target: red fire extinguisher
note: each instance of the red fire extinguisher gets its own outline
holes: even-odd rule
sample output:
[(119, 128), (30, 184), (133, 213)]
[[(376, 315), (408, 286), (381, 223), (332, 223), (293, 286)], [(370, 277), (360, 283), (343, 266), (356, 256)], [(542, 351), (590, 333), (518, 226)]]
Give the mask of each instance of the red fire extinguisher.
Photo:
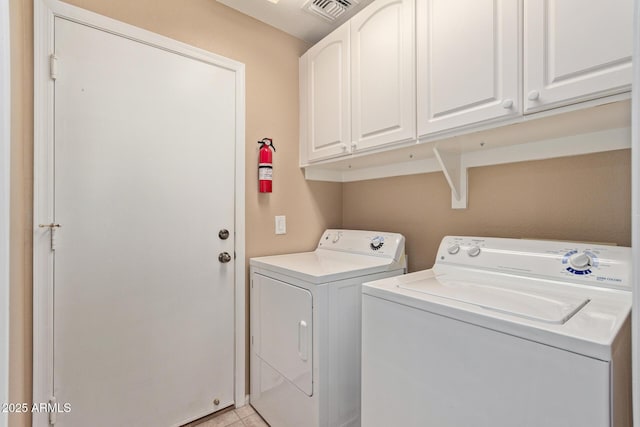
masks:
[(257, 143), (260, 144), (259, 157), (259, 192), (264, 193), (268, 193), (272, 192), (272, 177), (273, 169), (272, 160), (273, 152), (276, 151), (271, 138), (264, 138)]

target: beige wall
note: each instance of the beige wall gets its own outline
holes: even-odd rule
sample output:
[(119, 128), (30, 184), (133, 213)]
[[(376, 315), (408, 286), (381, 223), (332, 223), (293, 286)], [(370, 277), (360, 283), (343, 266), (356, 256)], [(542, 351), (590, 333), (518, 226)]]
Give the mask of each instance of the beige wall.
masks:
[[(32, 222), (33, 156), (33, 100), (32, 19), (32, 2), (25, 0), (10, 0), (11, 76), (11, 165), (10, 260), (10, 307), (9, 400), (16, 403), (31, 402), (31, 369), (32, 285), (31, 226)], [(30, 416), (9, 413), (9, 426), (25, 425)]]
[[(340, 227), (342, 219), (342, 196), (340, 184), (306, 182), (298, 166), (298, 57), (308, 48), (304, 42), (224, 6), (214, 0), (191, 0), (187, 2), (178, 0), (72, 0), (70, 3), (236, 60), (246, 64), (246, 243), (247, 257), (270, 254), (309, 250), (313, 248), (321, 231), (328, 227)], [(15, 402), (29, 402), (31, 398), (32, 262), (31, 226), (32, 222), (33, 154), (33, 49), (32, 0), (11, 0), (12, 88), (12, 167), (11, 267), (10, 399)], [(257, 140), (271, 136), (277, 148), (274, 163), (274, 193), (269, 195), (257, 193)], [(274, 236), (274, 215), (287, 215), (287, 235)], [(11, 415), (10, 426), (30, 426), (29, 416)]]
[(343, 185), (343, 228), (376, 229), (403, 233), (407, 239), (407, 252), (409, 256), (409, 269), (413, 271), (429, 268), (433, 265), (440, 240), (447, 234), (608, 242), (626, 246), (631, 245), (630, 166), (630, 149), (603, 153), (470, 169), (468, 210), (451, 210), (451, 193), (442, 173), (434, 173), (349, 183)]

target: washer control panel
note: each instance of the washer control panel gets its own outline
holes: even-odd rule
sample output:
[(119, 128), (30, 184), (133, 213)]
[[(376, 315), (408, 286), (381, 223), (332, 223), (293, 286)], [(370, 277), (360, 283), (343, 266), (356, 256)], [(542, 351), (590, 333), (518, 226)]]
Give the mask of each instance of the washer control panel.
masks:
[(631, 249), (626, 247), (611, 246), (600, 244), (534, 240), (451, 236), (446, 236), (441, 242), (434, 268), (440, 265), (453, 265), (549, 279), (584, 283), (598, 286), (629, 290), (631, 271)]
[(384, 232), (355, 230), (345, 230), (329, 229), (323, 233), (318, 244), (318, 249), (324, 249), (383, 257), (392, 258), (398, 260), (404, 255), (405, 245), (405, 239), (401, 234)]

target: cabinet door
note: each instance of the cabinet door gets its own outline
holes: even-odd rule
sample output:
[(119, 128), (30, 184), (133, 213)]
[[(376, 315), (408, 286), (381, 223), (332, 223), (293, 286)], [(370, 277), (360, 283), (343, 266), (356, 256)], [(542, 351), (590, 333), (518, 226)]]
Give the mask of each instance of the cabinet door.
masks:
[(519, 92), (519, 61), (520, 19), (519, 2), (512, 0), (417, 0), (417, 50), (418, 136), (426, 135), (503, 117), (518, 115), (521, 110)]
[[(301, 163), (311, 162), (343, 154), (349, 152), (350, 132), (350, 89), (349, 70), (350, 66), (349, 47), (349, 22), (336, 30), (324, 39), (312, 47), (300, 60), (301, 93), (301, 130), (302, 150)], [(304, 151), (306, 148), (306, 160)]]
[(525, 80), (525, 113), (561, 106), (629, 90), (631, 81), (632, 29), (632, 0), (525, 0), (525, 38), (524, 42), (525, 56), (524, 66)]
[(377, 0), (351, 19), (352, 77), (352, 149), (358, 150), (415, 138), (415, 73), (414, 0)]

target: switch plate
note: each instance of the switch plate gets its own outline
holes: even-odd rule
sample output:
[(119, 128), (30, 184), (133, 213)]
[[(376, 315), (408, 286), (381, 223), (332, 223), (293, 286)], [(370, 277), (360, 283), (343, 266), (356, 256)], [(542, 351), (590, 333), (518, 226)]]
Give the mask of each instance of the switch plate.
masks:
[(275, 233), (276, 235), (281, 234), (286, 234), (286, 216), (282, 215), (283, 216), (275, 216)]

